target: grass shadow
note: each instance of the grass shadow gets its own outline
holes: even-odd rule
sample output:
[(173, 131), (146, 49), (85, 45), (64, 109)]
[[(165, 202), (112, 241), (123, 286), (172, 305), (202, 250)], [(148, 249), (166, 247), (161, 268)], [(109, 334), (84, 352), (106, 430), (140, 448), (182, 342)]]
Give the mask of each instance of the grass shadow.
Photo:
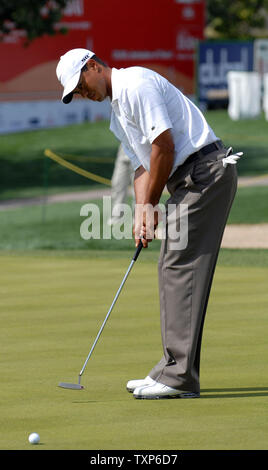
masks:
[(243, 388), (223, 388), (201, 389), (201, 398), (236, 398), (257, 397), (261, 397), (268, 396), (268, 387), (247, 387)]

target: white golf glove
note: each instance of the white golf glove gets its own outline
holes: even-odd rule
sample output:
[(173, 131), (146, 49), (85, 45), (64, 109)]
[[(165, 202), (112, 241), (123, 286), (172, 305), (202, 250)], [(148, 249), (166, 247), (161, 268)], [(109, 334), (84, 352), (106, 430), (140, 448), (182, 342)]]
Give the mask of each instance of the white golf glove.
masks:
[(243, 154), (243, 152), (239, 152), (232, 154), (233, 150), (231, 146), (230, 148), (228, 148), (226, 155), (226, 157), (222, 159), (223, 166), (225, 167), (229, 164), (236, 164), (237, 162)]

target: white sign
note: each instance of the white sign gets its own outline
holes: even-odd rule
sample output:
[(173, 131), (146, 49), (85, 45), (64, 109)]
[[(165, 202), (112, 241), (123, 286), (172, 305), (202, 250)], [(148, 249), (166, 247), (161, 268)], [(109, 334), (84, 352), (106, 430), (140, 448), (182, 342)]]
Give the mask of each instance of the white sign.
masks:
[(2, 102), (0, 105), (0, 134), (45, 128), (64, 126), (89, 121), (110, 120), (110, 103), (107, 99), (100, 103), (91, 102), (80, 99), (74, 99), (69, 105), (63, 104), (60, 100), (56, 101), (38, 101), (16, 102)]

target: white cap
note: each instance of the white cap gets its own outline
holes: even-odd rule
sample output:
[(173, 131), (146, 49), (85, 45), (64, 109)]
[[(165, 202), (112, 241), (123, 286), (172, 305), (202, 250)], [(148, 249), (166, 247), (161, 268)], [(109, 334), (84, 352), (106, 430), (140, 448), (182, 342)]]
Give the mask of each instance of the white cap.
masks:
[(63, 103), (67, 104), (72, 101), (73, 95), (73, 91), (76, 87), (79, 81), (81, 70), (86, 63), (90, 58), (94, 56), (94, 52), (86, 49), (81, 48), (77, 48), (69, 51), (62, 56), (61, 57), (56, 69), (57, 78), (61, 83), (64, 88), (62, 99)]

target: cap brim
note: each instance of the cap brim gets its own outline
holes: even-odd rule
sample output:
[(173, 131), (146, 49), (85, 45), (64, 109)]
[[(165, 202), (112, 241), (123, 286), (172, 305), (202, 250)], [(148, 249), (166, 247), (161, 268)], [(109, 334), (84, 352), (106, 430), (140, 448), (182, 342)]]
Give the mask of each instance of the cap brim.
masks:
[(79, 81), (81, 70), (80, 70), (69, 80), (64, 89), (64, 91), (62, 97), (62, 102), (66, 104), (70, 103), (72, 101), (73, 95), (73, 91), (76, 87)]
[(73, 98), (73, 94), (72, 92), (68, 94), (62, 98), (62, 102), (65, 104), (67, 104), (71, 102)]

